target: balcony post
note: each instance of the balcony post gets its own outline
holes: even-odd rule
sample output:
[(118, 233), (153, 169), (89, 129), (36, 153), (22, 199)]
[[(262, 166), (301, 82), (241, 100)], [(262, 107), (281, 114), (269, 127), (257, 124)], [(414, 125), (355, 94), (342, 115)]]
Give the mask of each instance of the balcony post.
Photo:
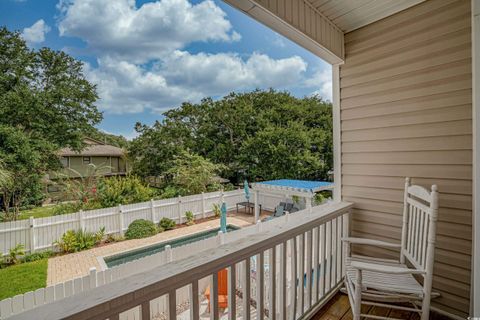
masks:
[(254, 207), (255, 219), (254, 221), (256, 224), (259, 219), (259, 208), (258, 204), (259, 198), (259, 191), (257, 190), (255, 190), (254, 195)]

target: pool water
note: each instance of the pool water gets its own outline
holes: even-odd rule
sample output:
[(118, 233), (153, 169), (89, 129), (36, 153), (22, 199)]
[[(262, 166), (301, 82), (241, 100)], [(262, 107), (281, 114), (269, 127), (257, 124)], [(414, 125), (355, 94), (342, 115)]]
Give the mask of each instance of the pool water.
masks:
[[(164, 251), (166, 245), (170, 245), (173, 248), (216, 236), (220, 230), (220, 228), (217, 228), (202, 232), (201, 232), (167, 241), (154, 245), (133, 250), (123, 253), (104, 258), (106, 265), (110, 268), (116, 266), (135, 260)], [(240, 228), (233, 225), (227, 225), (227, 232), (229, 232), (240, 229)]]

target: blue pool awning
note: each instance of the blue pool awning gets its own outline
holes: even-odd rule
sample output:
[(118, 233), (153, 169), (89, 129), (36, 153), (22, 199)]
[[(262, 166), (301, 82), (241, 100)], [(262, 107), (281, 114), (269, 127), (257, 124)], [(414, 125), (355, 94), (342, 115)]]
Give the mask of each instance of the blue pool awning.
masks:
[(322, 181), (295, 180), (290, 179), (281, 179), (277, 180), (273, 180), (260, 182), (253, 184), (253, 188), (259, 190), (282, 191), (289, 191), (297, 193), (306, 193), (310, 194), (321, 191), (325, 190), (329, 190), (333, 189), (334, 185), (332, 182)]

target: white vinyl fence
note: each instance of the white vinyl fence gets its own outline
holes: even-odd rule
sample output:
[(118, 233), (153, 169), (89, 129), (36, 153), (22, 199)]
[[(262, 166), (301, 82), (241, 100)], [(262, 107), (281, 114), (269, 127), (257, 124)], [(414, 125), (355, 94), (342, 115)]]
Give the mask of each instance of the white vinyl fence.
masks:
[[(90, 232), (95, 232), (104, 226), (106, 234), (123, 234), (131, 222), (137, 219), (145, 219), (157, 223), (164, 217), (172, 219), (179, 223), (186, 222), (185, 211), (192, 211), (196, 219), (204, 218), (213, 215), (213, 205), (221, 202), (222, 191), (187, 196), (139, 203), (86, 211), (82, 211), (74, 213), (49, 217), (0, 223), (0, 254), (6, 255), (10, 249), (19, 244), (23, 244), (28, 252), (53, 248), (55, 241), (59, 240), (66, 231), (83, 229)], [(234, 209), (237, 203), (246, 200), (243, 189), (231, 191), (224, 192), (223, 196), (229, 210)], [(263, 209), (271, 210), (282, 200), (282, 196), (261, 194), (259, 201)]]

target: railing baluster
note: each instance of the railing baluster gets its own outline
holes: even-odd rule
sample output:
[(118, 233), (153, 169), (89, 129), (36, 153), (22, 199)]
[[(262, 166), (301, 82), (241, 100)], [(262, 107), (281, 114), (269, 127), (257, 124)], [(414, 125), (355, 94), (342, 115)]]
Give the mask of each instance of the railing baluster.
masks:
[(318, 288), (319, 280), (318, 282), (319, 273), (319, 269), (318, 271), (319, 265), (319, 229), (320, 228), (316, 227), (312, 230), (312, 239), (313, 247), (312, 245), (313, 254), (312, 258), (313, 264), (313, 269), (312, 278), (313, 282), (312, 295), (312, 304), (315, 304), (318, 300)]
[(299, 254), (299, 280), (298, 284), (299, 294), (299, 314), (302, 315), (304, 311), (304, 294), (305, 290), (304, 290), (305, 260), (305, 234), (301, 233), (299, 236), (298, 250)]
[[(342, 277), (344, 277), (346, 272), (345, 267), (345, 260), (344, 262), (345, 257), (349, 257), (350, 256), (350, 252), (349, 245), (346, 243), (342, 243)], [(345, 214), (347, 215), (342, 216), (342, 222), (343, 228), (342, 237), (348, 237), (349, 235), (349, 214)]]
[(219, 318), (218, 297), (218, 272), (214, 272), (212, 275), (211, 288), (211, 294), (210, 298), (211, 304), (211, 312), (213, 320), (218, 320)]
[(326, 261), (325, 256), (326, 258), (326, 224), (322, 224), (320, 227), (319, 239), (320, 239), (319, 243), (320, 249), (320, 273), (318, 278), (319, 282), (319, 299), (323, 298), (323, 297), (325, 293)]
[(250, 320), (250, 257), (248, 257), (244, 262), (244, 277), (243, 282), (244, 280), (243, 287), (243, 319), (248, 320)]
[(190, 288), (191, 291), (190, 294), (191, 303), (190, 308), (190, 319), (198, 319), (200, 318), (199, 313), (199, 307), (198, 280), (194, 280), (191, 285)]
[(168, 307), (169, 320), (176, 320), (176, 289), (172, 289), (174, 290), (169, 291), (168, 296), (168, 301), (169, 309)]
[(260, 320), (264, 318), (264, 285), (264, 252), (260, 252), (257, 256), (256, 273), (256, 300), (257, 306), (257, 319), (261, 319)]
[(337, 222), (334, 218), (331, 222), (331, 235), (332, 239), (331, 244), (331, 267), (330, 271), (331, 275), (330, 280), (330, 288), (334, 287), (336, 283), (336, 273), (337, 255), (336, 251), (337, 245), (336, 246), (337, 240)]
[(287, 242), (283, 242), (281, 246), (280, 271), (281, 289), (281, 296), (280, 319), (283, 320), (287, 320), (288, 315), (287, 312), (287, 286), (288, 282), (287, 277), (287, 257), (288, 259), (287, 252)]
[[(229, 311), (228, 316), (229, 320), (233, 320), (236, 319), (236, 264), (232, 264), (229, 268), (229, 278), (228, 286), (229, 290), (228, 299), (228, 305)], [(199, 319), (195, 317), (191, 319)]]
[(342, 275), (341, 264), (342, 266), (342, 244), (341, 240), (342, 236), (342, 222), (341, 217), (336, 218), (337, 224), (337, 234), (336, 238), (337, 246), (337, 257), (336, 262), (337, 260), (336, 269), (336, 278), (335, 285), (339, 283), (341, 281)]
[(277, 246), (275, 246), (271, 249), (269, 259), (269, 269), (270, 285), (269, 296), (270, 294), (269, 315), (269, 319), (271, 320), (275, 320), (276, 318), (276, 308), (277, 302), (276, 304), (277, 294), (276, 289), (277, 281), (276, 273), (277, 267), (277, 263), (276, 259), (277, 253), (276, 254), (277, 248)]
[(325, 254), (326, 262), (326, 268), (325, 272), (326, 274), (325, 285), (325, 289), (327, 293), (330, 290), (331, 286), (331, 262), (332, 254), (331, 250), (332, 246), (332, 234), (331, 229), (332, 231), (331, 221), (326, 222), (326, 250)]
[(120, 319), (120, 315), (121, 314), (117, 313), (111, 316), (109, 316), (108, 320), (118, 320)]
[(313, 230), (309, 230), (306, 234), (307, 235), (306, 248), (306, 286), (307, 290), (305, 300), (306, 304), (306, 308), (307, 310), (311, 308), (312, 302), (312, 234)]
[(297, 299), (297, 289), (298, 285), (297, 283), (298, 279), (297, 268), (297, 245), (296, 236), (295, 236), (290, 240), (291, 246), (291, 267), (292, 265), (291, 272), (292, 277), (291, 290), (291, 319), (296, 319), (296, 309)]
[(141, 304), (141, 319), (144, 320), (150, 320), (150, 301), (146, 301)]

